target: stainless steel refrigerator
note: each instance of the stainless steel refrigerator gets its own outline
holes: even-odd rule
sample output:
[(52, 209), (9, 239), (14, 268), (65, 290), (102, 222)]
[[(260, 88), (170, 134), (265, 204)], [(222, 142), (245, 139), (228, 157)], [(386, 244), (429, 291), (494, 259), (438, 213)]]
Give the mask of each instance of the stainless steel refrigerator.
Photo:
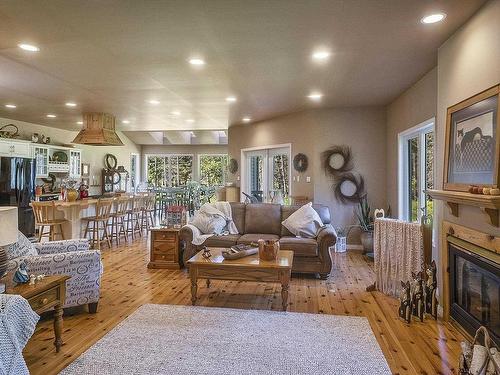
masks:
[(0, 206), (18, 206), (19, 221), (18, 222), (19, 230), (27, 236), (33, 236), (35, 232), (34, 218), (32, 209), (29, 205), (34, 198), (35, 190), (35, 180), (36, 172), (34, 159), (11, 157), (0, 157)]

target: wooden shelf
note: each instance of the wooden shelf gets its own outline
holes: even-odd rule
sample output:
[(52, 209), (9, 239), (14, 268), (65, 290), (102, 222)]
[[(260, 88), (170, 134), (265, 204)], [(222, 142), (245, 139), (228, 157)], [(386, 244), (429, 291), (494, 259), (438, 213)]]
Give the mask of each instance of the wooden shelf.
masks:
[(490, 223), (494, 226), (499, 227), (500, 196), (485, 195), (468, 193), (468, 192), (447, 191), (441, 190), (426, 190), (426, 193), (435, 200), (441, 200), (445, 201), (450, 209), (452, 214), (457, 217), (459, 216), (459, 204), (478, 207), (486, 214), (488, 215)]

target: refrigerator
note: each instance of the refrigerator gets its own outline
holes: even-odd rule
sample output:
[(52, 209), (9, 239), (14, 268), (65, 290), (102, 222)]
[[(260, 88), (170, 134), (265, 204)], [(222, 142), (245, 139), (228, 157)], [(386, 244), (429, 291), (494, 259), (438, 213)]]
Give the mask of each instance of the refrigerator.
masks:
[(0, 206), (18, 206), (18, 222), (19, 230), (28, 237), (34, 236), (35, 232), (34, 217), (32, 208), (29, 205), (34, 198), (35, 190), (36, 164), (34, 159), (15, 157), (0, 157)]

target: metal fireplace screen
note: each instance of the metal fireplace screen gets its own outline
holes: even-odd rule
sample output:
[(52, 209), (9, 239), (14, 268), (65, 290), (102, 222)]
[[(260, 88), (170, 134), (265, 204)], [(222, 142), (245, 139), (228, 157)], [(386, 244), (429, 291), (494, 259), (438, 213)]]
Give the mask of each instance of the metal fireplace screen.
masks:
[(479, 252), (467, 250), (468, 243), (461, 241), (453, 241), (454, 243), (449, 242), (451, 316), (472, 335), (482, 324), (491, 332), (493, 340), (500, 343), (500, 265), (498, 261), (500, 257), (483, 249)]

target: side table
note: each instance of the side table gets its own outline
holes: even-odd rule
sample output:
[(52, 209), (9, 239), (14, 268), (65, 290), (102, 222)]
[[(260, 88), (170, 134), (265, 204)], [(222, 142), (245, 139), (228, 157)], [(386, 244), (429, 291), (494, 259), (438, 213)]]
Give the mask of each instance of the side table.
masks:
[(150, 260), (148, 264), (148, 268), (161, 269), (179, 269), (182, 267), (181, 254), (180, 255), (181, 249), (179, 234), (180, 228), (162, 227), (155, 227), (150, 229), (151, 234), (150, 243)]
[(63, 342), (62, 338), (63, 322), (63, 309), (66, 293), (66, 281), (71, 277), (64, 275), (45, 276), (44, 280), (37, 281), (34, 285), (26, 284), (7, 283), (6, 294), (19, 294), (27, 300), (34, 311), (39, 314), (54, 308), (54, 328), (55, 338), (54, 345), (58, 353)]

